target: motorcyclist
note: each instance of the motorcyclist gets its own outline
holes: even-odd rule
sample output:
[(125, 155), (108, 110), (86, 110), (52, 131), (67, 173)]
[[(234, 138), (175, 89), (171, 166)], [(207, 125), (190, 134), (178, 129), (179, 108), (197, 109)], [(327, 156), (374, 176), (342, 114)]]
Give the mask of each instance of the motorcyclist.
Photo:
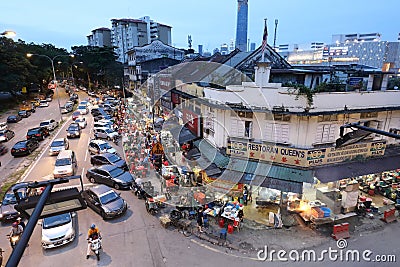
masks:
[[(101, 238), (100, 232), (98, 228), (97, 228), (95, 224), (92, 224), (89, 229), (88, 232), (88, 240), (96, 239), (97, 238)], [(92, 243), (88, 242), (87, 253), (86, 259), (89, 259), (91, 250), (91, 244)]]
[[(22, 226), (17, 223), (19, 222), (15, 222), (12, 224), (12, 228), (9, 235), (8, 234), (10, 241), (11, 242), (11, 238), (15, 236), (19, 236), (20, 239), (21, 234), (22, 236), (23, 230)], [(14, 248), (13, 244), (11, 243), (11, 246)]]

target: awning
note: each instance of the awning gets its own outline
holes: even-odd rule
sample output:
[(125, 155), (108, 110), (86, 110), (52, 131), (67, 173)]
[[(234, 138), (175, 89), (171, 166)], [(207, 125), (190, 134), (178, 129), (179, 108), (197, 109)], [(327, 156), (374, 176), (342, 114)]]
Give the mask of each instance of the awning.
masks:
[(199, 150), (202, 156), (207, 158), (210, 162), (215, 163), (216, 166), (220, 168), (225, 168), (227, 165), (229, 161), (229, 157), (225, 156), (219, 152), (220, 151), (216, 148), (205, 139), (201, 139), (193, 142), (194, 146), (196, 146)]
[(273, 165), (269, 163), (259, 162), (243, 159), (235, 158), (231, 158), (231, 159), (227, 167), (227, 169), (238, 171), (244, 173), (248, 173), (253, 174), (257, 176), (270, 177), (276, 179), (284, 180), (302, 183), (304, 182), (311, 183), (313, 182), (313, 174), (312, 170), (303, 170), (286, 167), (281, 166)]
[(186, 142), (188, 142), (200, 138), (196, 136), (186, 127), (181, 125), (179, 125), (169, 130), (173, 136), (175, 140), (177, 140), (180, 145)]
[(279, 190), (285, 192), (289, 192), (302, 194), (303, 190), (303, 183), (283, 180), (271, 178), (272, 177), (266, 177), (266, 178), (261, 185), (263, 187)]
[(365, 175), (379, 173), (394, 170), (400, 168), (400, 157), (398, 154), (397, 156), (385, 157), (377, 159), (371, 159), (367, 161), (354, 162), (350, 162), (343, 164), (338, 164), (331, 166), (327, 166), (314, 169), (314, 175), (317, 179), (323, 183), (334, 182), (343, 179)]
[(205, 167), (204, 171), (206, 172), (207, 176), (216, 176), (220, 175), (222, 171), (214, 164), (209, 165), (206, 169)]

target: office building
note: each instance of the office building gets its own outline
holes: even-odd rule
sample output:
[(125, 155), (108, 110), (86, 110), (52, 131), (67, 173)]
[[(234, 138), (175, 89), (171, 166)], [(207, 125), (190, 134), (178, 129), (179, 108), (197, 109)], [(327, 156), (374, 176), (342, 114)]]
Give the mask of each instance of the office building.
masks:
[(336, 34), (332, 35), (332, 44), (337, 43), (356, 42), (365, 42), (376, 41), (380, 41), (381, 35), (380, 33), (361, 33), (363, 34), (357, 33), (353, 33), (349, 34)]
[(236, 33), (236, 48), (240, 49), (242, 51), (247, 51), (247, 39), (248, 19), (248, 0), (238, 0), (237, 24)]
[(198, 51), (199, 55), (203, 55), (203, 45), (198, 45)]
[(256, 48), (256, 43), (251, 43), (250, 46), (250, 51), (254, 51)]

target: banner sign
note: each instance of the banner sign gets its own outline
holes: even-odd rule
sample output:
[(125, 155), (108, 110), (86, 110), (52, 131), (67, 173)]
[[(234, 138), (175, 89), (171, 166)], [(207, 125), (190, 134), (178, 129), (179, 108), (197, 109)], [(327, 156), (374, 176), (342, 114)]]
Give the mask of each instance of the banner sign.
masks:
[(290, 166), (307, 167), (325, 165), (337, 163), (345, 161), (353, 160), (360, 157), (364, 158), (384, 155), (386, 146), (386, 141), (380, 141), (355, 144), (343, 147), (337, 149), (333, 147), (318, 149), (300, 149), (269, 143), (256, 143), (236, 141), (228, 141), (227, 154), (238, 157), (278, 163)]

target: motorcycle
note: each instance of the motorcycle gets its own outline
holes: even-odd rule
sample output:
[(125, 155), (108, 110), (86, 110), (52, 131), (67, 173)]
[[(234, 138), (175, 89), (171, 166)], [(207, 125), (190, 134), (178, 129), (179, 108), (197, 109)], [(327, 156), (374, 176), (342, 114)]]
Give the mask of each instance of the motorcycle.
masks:
[(93, 238), (88, 239), (88, 241), (91, 245), (90, 246), (92, 251), (96, 256), (98, 261), (100, 260), (100, 256), (99, 252), (101, 248), (101, 238), (95, 237)]
[(157, 214), (162, 206), (162, 204), (158, 201), (156, 201), (152, 198), (146, 198), (145, 202), (145, 206), (147, 211), (148, 212), (152, 215), (155, 216), (153, 215)]
[(13, 250), (15, 248), (18, 243), (20, 239), (21, 235), (16, 235), (10, 236), (12, 235), (7, 235), (9, 240), (10, 240), (10, 244)]

